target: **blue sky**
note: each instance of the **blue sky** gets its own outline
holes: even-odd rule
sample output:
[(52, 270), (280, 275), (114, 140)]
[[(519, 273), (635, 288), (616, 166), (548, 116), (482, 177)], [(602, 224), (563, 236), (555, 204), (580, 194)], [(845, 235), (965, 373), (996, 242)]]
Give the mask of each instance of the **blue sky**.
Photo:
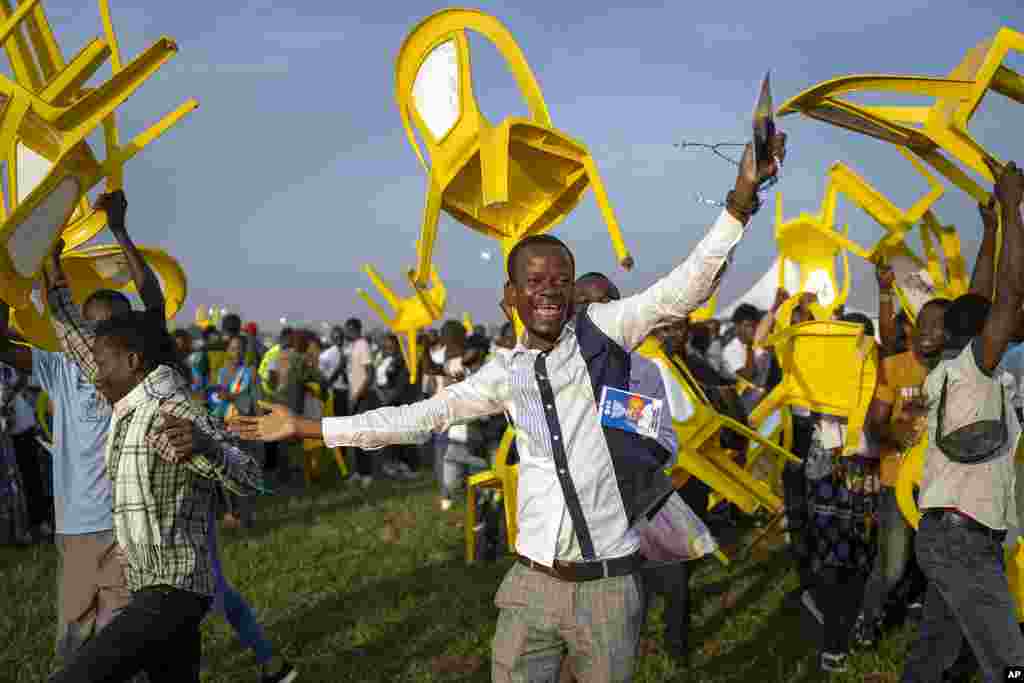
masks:
[[(434, 3), (389, 1), (372, 3), (236, 1), (158, 3), (113, 0), (114, 21), (127, 58), (134, 56), (163, 34), (176, 38), (181, 53), (121, 108), (122, 135), (132, 134), (188, 97), (199, 99), (201, 108), (132, 161), (127, 171), (130, 231), (139, 243), (164, 247), (183, 263), (191, 291), (181, 321), (191, 320), (197, 304), (223, 304), (249, 318), (274, 326), (280, 316), (317, 323), (354, 316), (375, 320), (354, 290), (370, 285), (360, 267), (372, 262), (392, 284), (413, 262), (427, 180), (404, 135), (393, 95), (395, 57), (403, 39), (416, 22), (443, 6)], [(591, 195), (555, 232), (574, 248), (579, 269), (607, 271), (626, 293), (642, 288), (683, 259), (715, 216), (716, 209), (699, 205), (692, 195), (723, 196), (734, 180), (735, 168), (706, 153), (681, 151), (672, 145), (683, 138), (699, 141), (743, 140), (760, 76), (771, 67), (776, 104), (817, 82), (843, 74), (881, 72), (944, 76), (968, 49), (1005, 25), (1024, 30), (1017, 1), (957, 3), (917, 0), (854, 3), (636, 2), (624, 7), (578, 2), (481, 3), (515, 35), (540, 82), (555, 126), (586, 143), (595, 158), (637, 267), (632, 274), (619, 271), (603, 224)], [(790, 156), (777, 191), (784, 192), (786, 217), (818, 209), (830, 163), (843, 160), (905, 208), (925, 189), (911, 166), (889, 145), (792, 116), (779, 122), (790, 135)], [(467, 311), (479, 322), (499, 321), (500, 257), (493, 244), (443, 215), (435, 261), (449, 288), (451, 317)], [(493, 47), (471, 38), (477, 97), (491, 121), (526, 110)], [(755, 282), (775, 257), (772, 208), (756, 217), (724, 282), (721, 301), (728, 302)], [(994, 95), (983, 103), (971, 130), (997, 156), (1024, 161), (1021, 108)], [(102, 29), (92, 2), (45, 2), (66, 56)], [(981, 234), (975, 207), (967, 196), (951, 187), (936, 209), (941, 220), (958, 226), (971, 263)], [(863, 244), (880, 233), (865, 214), (844, 203), (839, 216)], [(855, 262), (853, 305), (873, 307), (875, 289), (868, 265)], [(1007, 65), (1024, 72), (1024, 55), (1012, 55)], [(488, 263), (479, 257), (486, 248), (496, 256)]]

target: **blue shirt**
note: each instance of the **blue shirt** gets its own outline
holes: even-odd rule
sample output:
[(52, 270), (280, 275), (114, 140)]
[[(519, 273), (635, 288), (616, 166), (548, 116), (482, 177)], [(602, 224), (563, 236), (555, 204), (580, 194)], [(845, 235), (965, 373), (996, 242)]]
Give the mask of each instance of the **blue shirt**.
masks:
[(52, 401), (54, 413), (53, 487), (55, 512), (55, 531), (60, 534), (83, 534), (113, 529), (112, 504), (112, 487), (106, 471), (105, 450), (112, 412), (111, 406), (85, 377), (77, 365), (66, 354), (49, 352), (33, 349), (33, 373)]

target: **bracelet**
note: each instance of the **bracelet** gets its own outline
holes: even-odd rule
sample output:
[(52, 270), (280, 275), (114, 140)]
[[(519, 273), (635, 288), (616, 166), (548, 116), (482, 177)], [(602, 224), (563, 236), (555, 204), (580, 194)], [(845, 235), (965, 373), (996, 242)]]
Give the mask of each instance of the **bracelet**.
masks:
[(726, 196), (726, 208), (730, 210), (745, 222), (758, 212), (761, 207), (761, 202), (756, 193), (754, 194), (752, 204), (743, 204), (735, 197), (735, 190), (730, 190)]

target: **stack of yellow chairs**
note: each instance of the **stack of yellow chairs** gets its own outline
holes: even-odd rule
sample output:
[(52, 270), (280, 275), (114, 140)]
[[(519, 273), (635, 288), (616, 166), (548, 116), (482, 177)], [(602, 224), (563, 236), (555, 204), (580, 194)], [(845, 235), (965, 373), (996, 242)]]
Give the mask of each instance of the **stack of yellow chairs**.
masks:
[[(431, 267), (432, 288), (428, 290), (419, 289), (413, 284), (414, 295), (401, 300), (391, 287), (382, 280), (372, 266), (367, 265), (363, 268), (394, 313), (389, 315), (368, 293), (361, 289), (357, 290), (358, 294), (367, 304), (398, 337), (410, 376), (410, 383), (415, 384), (417, 377), (419, 354), (417, 337), (419, 332), (441, 318), (444, 312), (447, 301), (447, 291), (435, 268)], [(407, 275), (411, 283), (413, 279), (411, 270)]]
[[(468, 227), (498, 241), (506, 258), (512, 247), (522, 238), (551, 230), (578, 204), (588, 187), (593, 187), (597, 204), (606, 223), (619, 262), (628, 269), (633, 265), (592, 156), (581, 143), (553, 127), (541, 89), (521, 50), (506, 27), (492, 16), (470, 9), (444, 9), (422, 20), (405, 39), (397, 57), (395, 96), (408, 139), (429, 178), (414, 279), (416, 286), (425, 287), (429, 277), (441, 209)], [(492, 43), (505, 60), (529, 108), (529, 117), (509, 117), (494, 126), (482, 115), (474, 93), (467, 31), (477, 32)], [(426, 157), (417, 140), (417, 133), (426, 148)]]

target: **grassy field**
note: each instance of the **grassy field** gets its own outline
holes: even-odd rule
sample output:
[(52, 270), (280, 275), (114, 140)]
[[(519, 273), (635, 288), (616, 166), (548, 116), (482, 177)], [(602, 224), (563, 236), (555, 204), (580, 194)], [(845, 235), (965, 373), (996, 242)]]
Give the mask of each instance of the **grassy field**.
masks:
[[(332, 477), (309, 491), (261, 500), (255, 530), (223, 533), (224, 566), (230, 580), (252, 604), (272, 641), (301, 668), (300, 681), (489, 681), (489, 647), (497, 615), (492, 598), (511, 560), (471, 567), (463, 563), (463, 507), (442, 514), (436, 504), (436, 490), (431, 482), (379, 483), (368, 491), (349, 489)], [(754, 681), (766, 683), (820, 680), (814, 666), (816, 623), (799, 610), (783, 606), (783, 596), (797, 584), (777, 537), (759, 546), (750, 559), (725, 568), (716, 560), (703, 561), (694, 582), (694, 655), (690, 670), (677, 668), (661, 650), (660, 600), (655, 602), (643, 641), (637, 681)], [(0, 583), (4, 595), (0, 615), (0, 681), (41, 681), (50, 666), (54, 617), (55, 551), (50, 544), (24, 549), (0, 548)], [(251, 652), (242, 652), (225, 621), (215, 614), (204, 622), (205, 681), (229, 683), (257, 680)], [(832, 680), (886, 682), (897, 681), (908, 634), (902, 631), (883, 643), (878, 651), (853, 658), (850, 672)], [(735, 547), (743, 538), (728, 540)]]

